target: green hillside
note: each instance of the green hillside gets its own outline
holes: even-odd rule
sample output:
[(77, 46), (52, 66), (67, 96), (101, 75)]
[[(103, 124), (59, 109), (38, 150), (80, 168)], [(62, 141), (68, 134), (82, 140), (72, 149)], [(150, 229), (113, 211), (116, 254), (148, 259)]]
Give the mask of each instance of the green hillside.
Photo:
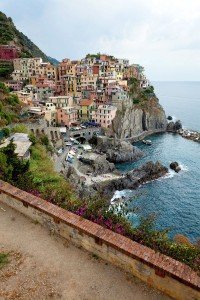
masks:
[(19, 116), (19, 114), (21, 110), (21, 106), (20, 102), (18, 98), (15, 94), (11, 94), (9, 90), (5, 85), (4, 83), (0, 82), (0, 128), (5, 126), (13, 122), (18, 122)]
[(55, 64), (55, 60), (50, 58), (44, 53), (26, 36), (16, 28), (11, 18), (6, 16), (4, 13), (0, 12), (0, 44), (9, 44), (11, 43), (17, 46), (21, 49), (21, 57), (40, 57), (45, 61), (49, 61)]

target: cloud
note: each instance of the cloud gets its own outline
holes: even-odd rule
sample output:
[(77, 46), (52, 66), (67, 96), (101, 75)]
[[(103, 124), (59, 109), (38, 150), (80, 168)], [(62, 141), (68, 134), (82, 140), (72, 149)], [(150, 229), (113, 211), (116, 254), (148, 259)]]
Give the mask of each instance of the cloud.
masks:
[(43, 51), (56, 58), (61, 59), (65, 57), (74, 58), (80, 58), (89, 52), (106, 52), (117, 56), (129, 58), (132, 62), (136, 62), (145, 66), (147, 73), (151, 80), (200, 80), (199, 70), (200, 64), (199, 60), (200, 42), (199, 32), (200, 24), (200, 0), (167, 0), (103, 0), (99, 1), (95, 0), (75, 0), (71, 1), (61, 0), (36, 0), (38, 1), (29, 0), (27, 5), (27, 0), (1, 0), (0, 7), (6, 14), (12, 17), (17, 27), (33, 40)]

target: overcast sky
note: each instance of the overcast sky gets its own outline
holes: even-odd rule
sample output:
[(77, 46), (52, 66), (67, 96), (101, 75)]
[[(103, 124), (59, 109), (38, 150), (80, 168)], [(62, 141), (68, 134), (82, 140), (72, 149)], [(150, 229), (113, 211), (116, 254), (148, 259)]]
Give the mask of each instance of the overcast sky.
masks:
[(128, 58), (132, 62), (141, 64), (145, 67), (146, 73), (150, 80), (200, 80), (200, 0), (80, 0), (0, 0), (0, 10), (12, 18), (17, 28), (25, 34), (47, 54), (60, 60), (66, 57), (73, 59), (81, 58), (88, 53), (94, 53), (101, 52), (114, 55), (121, 58)]

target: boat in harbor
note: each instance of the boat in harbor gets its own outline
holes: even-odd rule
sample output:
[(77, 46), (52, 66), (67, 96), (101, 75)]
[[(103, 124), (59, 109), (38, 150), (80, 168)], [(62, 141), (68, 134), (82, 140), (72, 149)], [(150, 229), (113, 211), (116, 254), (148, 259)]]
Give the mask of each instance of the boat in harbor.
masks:
[(151, 145), (152, 144), (151, 140), (142, 140), (143, 143), (147, 145)]

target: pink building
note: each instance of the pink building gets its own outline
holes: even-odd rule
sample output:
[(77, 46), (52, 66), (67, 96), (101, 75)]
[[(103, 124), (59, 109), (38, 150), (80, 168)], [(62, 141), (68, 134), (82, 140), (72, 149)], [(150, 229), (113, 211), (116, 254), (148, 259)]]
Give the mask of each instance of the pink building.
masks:
[(62, 126), (66, 126), (69, 127), (74, 123), (76, 123), (78, 118), (77, 109), (73, 107), (65, 107), (57, 109), (57, 123)]
[(0, 60), (12, 60), (18, 58), (20, 50), (16, 46), (8, 45), (0, 45)]
[(92, 112), (92, 118), (96, 123), (101, 124), (101, 127), (105, 127), (106, 128), (110, 127), (112, 121), (115, 117), (117, 109), (115, 106), (107, 105), (99, 105), (98, 109), (97, 110)]
[(7, 87), (14, 91), (19, 91), (21, 90), (23, 86), (23, 82), (10, 80), (11, 81), (7, 81), (5, 84)]

